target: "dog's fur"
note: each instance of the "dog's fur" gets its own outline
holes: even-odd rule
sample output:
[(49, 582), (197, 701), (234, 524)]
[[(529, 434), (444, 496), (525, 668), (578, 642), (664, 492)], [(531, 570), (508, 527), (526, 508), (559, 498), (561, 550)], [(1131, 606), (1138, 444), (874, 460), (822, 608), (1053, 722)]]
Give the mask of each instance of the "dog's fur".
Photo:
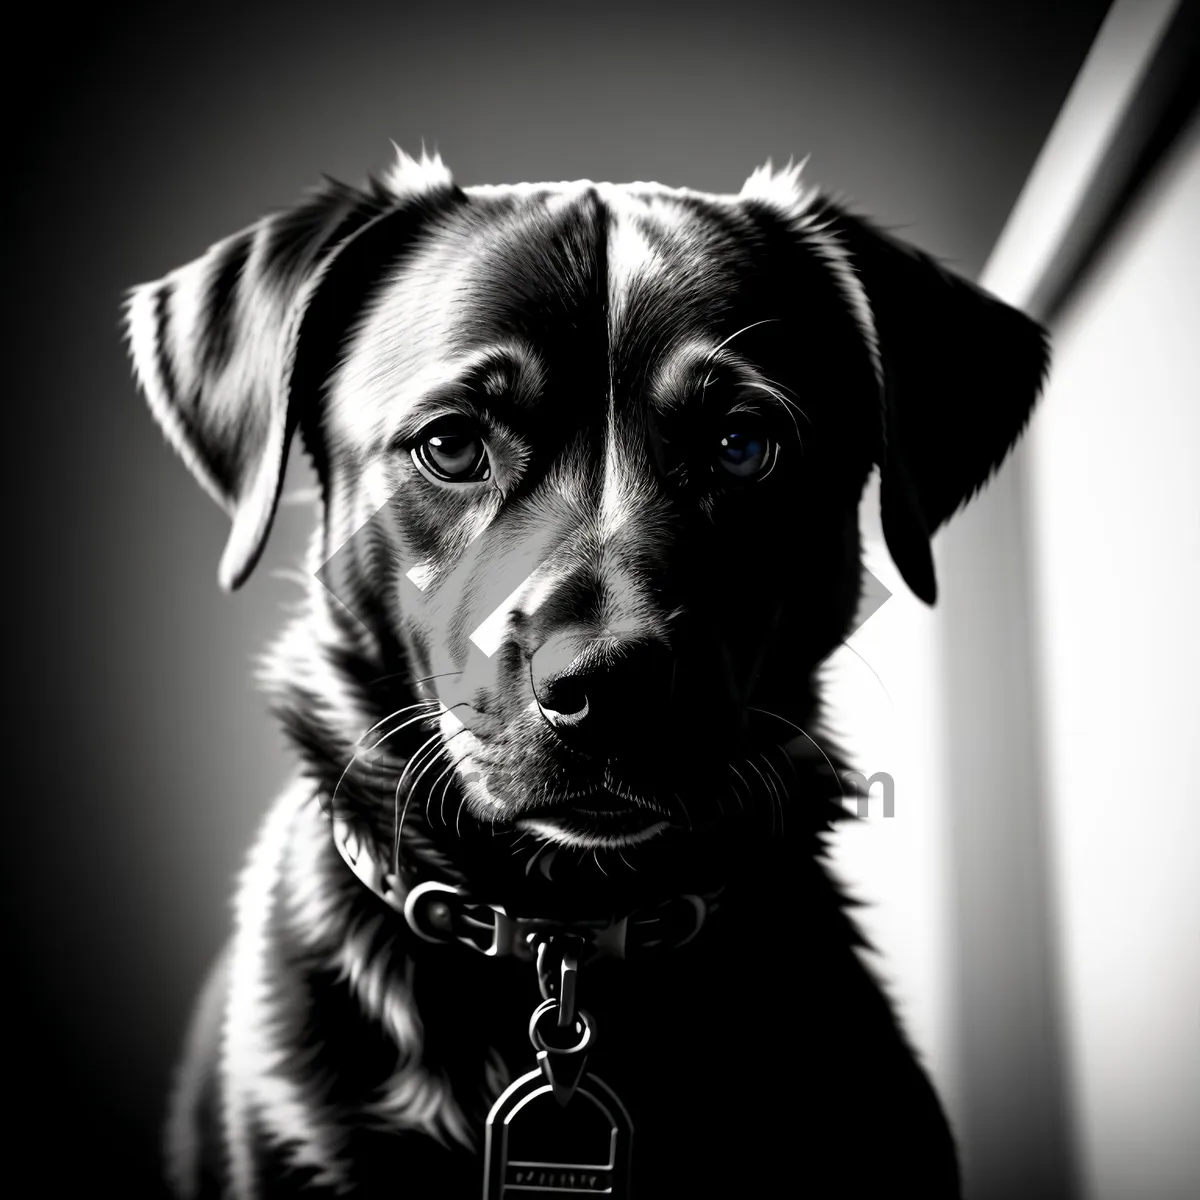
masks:
[[(157, 282), (132, 291), (127, 317), (137, 376), (169, 440), (233, 520), (220, 580), (234, 588), (250, 573), (269, 531), (294, 431), (299, 430), (320, 478), (322, 515), (306, 606), (271, 654), (267, 682), (303, 765), (298, 779), (270, 812), (241, 881), (234, 937), (201, 1002), (172, 1114), (170, 1168), (179, 1195), (477, 1196), (483, 1118), (506, 1082), (532, 1065), (526, 1023), (539, 994), (530, 965), (424, 943), (347, 869), (331, 839), (331, 812), (380, 860), (465, 886), (474, 897), (534, 913), (622, 912), (686, 891), (726, 885), (722, 907), (692, 944), (644, 961), (598, 962), (583, 971), (582, 994), (602, 1033), (592, 1064), (626, 1101), (636, 1126), (634, 1183), (639, 1196), (749, 1194), (958, 1196), (956, 1153), (937, 1099), (857, 951), (861, 944), (822, 863), (823, 836), (841, 814), (838, 755), (819, 730), (818, 667), (849, 631), (861, 588), (857, 504), (872, 467), (880, 468), (883, 529), (896, 566), (919, 597), (936, 597), (929, 537), (991, 475), (1023, 428), (1047, 368), (1046, 340), (1037, 325), (801, 183), (799, 169), (756, 170), (739, 195), (707, 195), (645, 183), (457, 187), (438, 158), (404, 157), (360, 191), (331, 183)], [(429, 471), (430, 431), (452, 417), (468, 450), (486, 449), (488, 477), (457, 483)], [(747, 430), (761, 470), (738, 476), (720, 456), (721, 437)]]

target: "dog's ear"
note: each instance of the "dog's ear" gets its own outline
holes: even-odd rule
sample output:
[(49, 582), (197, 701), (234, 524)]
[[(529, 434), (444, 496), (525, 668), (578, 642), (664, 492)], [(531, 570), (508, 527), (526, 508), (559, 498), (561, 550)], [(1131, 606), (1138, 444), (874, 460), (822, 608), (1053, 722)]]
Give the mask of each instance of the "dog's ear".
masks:
[(823, 229), (840, 243), (865, 293), (874, 330), (882, 386), (881, 439), (879, 454), (882, 526), (890, 554), (911, 590), (930, 605), (936, 600), (937, 586), (929, 539), (936, 529), (981, 489), (1020, 436), (1040, 392), (1050, 360), (1046, 333), (1035, 321), (939, 265), (931, 257), (840, 210), (827, 210)]
[[(124, 314), (136, 376), (166, 437), (204, 487), (230, 515), (233, 525), (219, 568), (220, 585), (231, 591), (245, 581), (261, 554), (272, 523), (305, 387), (319, 389), (334, 361), (338, 344), (374, 279), (395, 258), (406, 224), (390, 218), (415, 210), (426, 216), (440, 197), (461, 196), (438, 157), (414, 160), (400, 152), (399, 162), (381, 179), (361, 190), (329, 181), (289, 211), (272, 215), (210, 248), (202, 257), (157, 281), (131, 289)], [(324, 342), (323, 362), (316, 364), (308, 343)]]

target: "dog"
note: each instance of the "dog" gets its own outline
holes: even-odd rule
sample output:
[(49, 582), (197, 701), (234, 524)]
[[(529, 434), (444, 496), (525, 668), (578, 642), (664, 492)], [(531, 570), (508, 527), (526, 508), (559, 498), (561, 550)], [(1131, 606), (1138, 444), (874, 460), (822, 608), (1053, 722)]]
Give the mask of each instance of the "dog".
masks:
[[(849, 633), (863, 584), (858, 508), (876, 468), (886, 546), (908, 587), (928, 604), (936, 598), (930, 536), (989, 479), (1020, 435), (1043, 385), (1049, 342), (1039, 325), (808, 184), (793, 165), (756, 169), (738, 194), (716, 195), (646, 183), (458, 186), (439, 157), (400, 155), (360, 187), (326, 182), (293, 207), (214, 245), (193, 263), (129, 292), (126, 326), (137, 381), (173, 449), (232, 518), (218, 579), (227, 590), (246, 581), (266, 542), (297, 432), (320, 482), (319, 526), (302, 610), (269, 654), (263, 676), (299, 771), (267, 817), (238, 886), (236, 929), (199, 1002), (170, 1108), (167, 1171), (178, 1196), (479, 1196), (486, 1157), (499, 1154), (488, 1114), (546, 1050), (559, 1119), (591, 1098), (619, 1128), (624, 1155), (608, 1174), (567, 1177), (554, 1166), (572, 1136), (545, 1117), (542, 1175), (490, 1163), (489, 1195), (961, 1194), (953, 1135), (930, 1083), (860, 952), (864, 944), (824, 863), (826, 840), (846, 814), (842, 755), (822, 732), (818, 667)], [(571, 1037), (588, 1041), (585, 1075), (563, 1082)]]

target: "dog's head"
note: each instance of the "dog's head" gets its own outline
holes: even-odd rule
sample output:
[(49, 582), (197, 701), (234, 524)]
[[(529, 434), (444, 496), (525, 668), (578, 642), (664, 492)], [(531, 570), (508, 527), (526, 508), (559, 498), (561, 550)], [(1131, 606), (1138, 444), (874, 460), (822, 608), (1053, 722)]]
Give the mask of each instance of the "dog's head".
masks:
[(220, 579), (235, 588), (248, 576), (268, 535), (293, 434), (299, 427), (323, 485), (322, 579), (354, 616), (362, 654), (393, 644), (432, 703), (446, 769), (431, 774), (455, 786), (472, 818), (574, 845), (629, 847), (782, 799), (789, 764), (770, 752), (812, 736), (814, 670), (846, 634), (860, 595), (859, 499), (872, 467), (880, 468), (883, 530), (893, 559), (913, 591), (931, 603), (936, 591), (929, 537), (998, 466), (1028, 418), (1046, 367), (1045, 337), (1035, 323), (802, 185), (797, 169), (756, 171), (738, 195), (707, 195), (650, 184), (560, 184), (457, 188), (439, 160), (405, 159), (365, 191), (328, 185), (292, 211), (266, 219), (132, 297), (128, 319), (137, 374), (170, 441), (233, 519)]

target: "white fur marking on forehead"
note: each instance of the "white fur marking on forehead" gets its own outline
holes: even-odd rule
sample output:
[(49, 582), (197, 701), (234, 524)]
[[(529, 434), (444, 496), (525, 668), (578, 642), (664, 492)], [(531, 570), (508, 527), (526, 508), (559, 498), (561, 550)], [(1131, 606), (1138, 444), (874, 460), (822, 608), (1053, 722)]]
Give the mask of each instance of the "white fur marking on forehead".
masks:
[(627, 297), (634, 280), (654, 278), (665, 270), (665, 258), (654, 247), (632, 219), (622, 215), (610, 227), (607, 243), (607, 263), (610, 340), (614, 338), (624, 314)]
[(544, 195), (541, 201), (547, 214), (553, 216), (567, 211), (578, 205), (582, 197), (594, 187), (590, 181), (565, 185), (558, 185), (563, 189)]
[(436, 151), (431, 157), (422, 145), (420, 158), (413, 158), (393, 142), (397, 157), (395, 163), (383, 174), (382, 183), (398, 198), (411, 196), (440, 187), (450, 186), (453, 182), (452, 175)]
[(522, 601), (521, 613), (527, 618), (532, 617), (550, 597), (561, 584), (568, 571), (559, 560), (562, 556), (555, 556), (549, 564), (544, 564), (539, 578), (535, 580), (532, 588)]
[(636, 511), (637, 499), (640, 493), (640, 482), (618, 444), (619, 433), (611, 420), (606, 441), (603, 482), (598, 528), (602, 540), (606, 541), (616, 535)]

